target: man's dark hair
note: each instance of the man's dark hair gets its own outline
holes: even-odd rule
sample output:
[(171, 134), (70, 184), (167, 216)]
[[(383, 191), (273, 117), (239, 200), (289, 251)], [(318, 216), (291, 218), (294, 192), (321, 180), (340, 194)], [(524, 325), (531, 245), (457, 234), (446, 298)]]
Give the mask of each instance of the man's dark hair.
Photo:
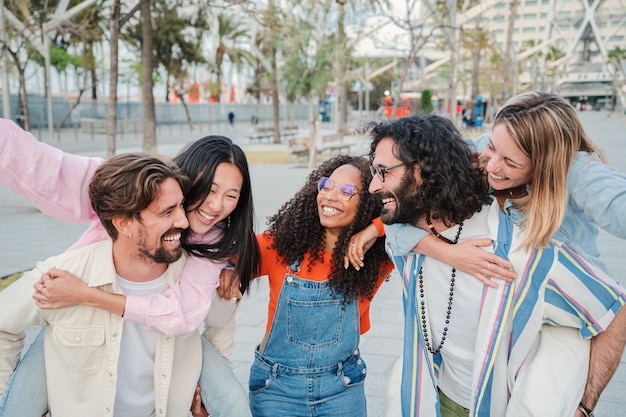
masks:
[(175, 179), (179, 184), (184, 195), (189, 187), (189, 180), (174, 163), (166, 162), (142, 153), (127, 153), (112, 157), (106, 161), (95, 171), (89, 186), (89, 194), (93, 208), (111, 238), (115, 241), (119, 234), (112, 221), (114, 217), (120, 215), (139, 220), (142, 211), (147, 208), (156, 197), (163, 181), (169, 178)]
[[(414, 222), (431, 212), (437, 217), (457, 224), (470, 217), (489, 201), (488, 191), (485, 185), (482, 172), (478, 166), (476, 157), (471, 151), (468, 144), (462, 138), (460, 133), (449, 119), (433, 114), (419, 114), (399, 119), (369, 124), (365, 129), (373, 139), (370, 150), (370, 160), (374, 159), (376, 147), (383, 138), (390, 138), (394, 140), (394, 155), (411, 167), (418, 164), (423, 183), (412, 202), (415, 215)], [(413, 175), (413, 169), (408, 169), (406, 175)]]

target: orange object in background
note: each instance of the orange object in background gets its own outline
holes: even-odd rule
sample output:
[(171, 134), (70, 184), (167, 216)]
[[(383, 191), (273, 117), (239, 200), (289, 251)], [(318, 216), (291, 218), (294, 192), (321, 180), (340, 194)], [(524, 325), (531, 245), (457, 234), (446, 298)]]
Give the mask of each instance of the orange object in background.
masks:
[(386, 118), (390, 118), (390, 117), (392, 113), (393, 100), (390, 96), (386, 96), (384, 102), (384, 114)]
[(409, 99), (402, 98), (395, 107), (395, 115), (394, 112), (394, 100), (390, 96), (386, 96), (384, 100), (384, 114), (386, 118), (397, 117), (405, 117), (411, 114), (411, 107)]
[(200, 101), (200, 87), (198, 83), (192, 83), (189, 88), (188, 101), (190, 103), (199, 103)]

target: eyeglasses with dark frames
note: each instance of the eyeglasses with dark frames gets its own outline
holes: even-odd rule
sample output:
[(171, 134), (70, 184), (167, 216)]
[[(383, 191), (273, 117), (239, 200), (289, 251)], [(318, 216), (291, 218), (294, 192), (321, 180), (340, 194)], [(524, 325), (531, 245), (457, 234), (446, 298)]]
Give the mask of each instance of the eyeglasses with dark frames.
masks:
[(401, 166), (416, 162), (415, 160), (413, 160), (406, 162), (402, 162), (398, 164), (388, 167), (370, 165), (370, 170), (372, 174), (372, 176), (377, 176), (378, 178), (381, 182), (385, 182), (385, 174), (392, 170)]
[(327, 194), (334, 189), (337, 188), (337, 194), (338, 198), (344, 201), (348, 202), (354, 195), (358, 193), (358, 189), (355, 185), (346, 183), (346, 184), (335, 185), (335, 183), (330, 178), (326, 177), (321, 177), (318, 182), (318, 192), (323, 195)]

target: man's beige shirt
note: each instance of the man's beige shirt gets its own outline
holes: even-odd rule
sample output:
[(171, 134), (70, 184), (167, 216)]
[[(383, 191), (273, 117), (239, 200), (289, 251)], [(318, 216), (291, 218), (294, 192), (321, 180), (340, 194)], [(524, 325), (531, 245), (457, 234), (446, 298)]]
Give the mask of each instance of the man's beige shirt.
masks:
[[(82, 278), (89, 286), (116, 293), (122, 293), (116, 283), (116, 275), (112, 258), (112, 240), (106, 240), (49, 259), (40, 263), (12, 285), (0, 293), (0, 399), (3, 394), (21, 354), (25, 329), (29, 326), (47, 324), (44, 339), (49, 407), (53, 417), (113, 416), (118, 373), (118, 361), (124, 320), (120, 316), (95, 308), (82, 306), (51, 310), (40, 310), (32, 299), (33, 285), (43, 273), (54, 267), (67, 270)], [(201, 368), (201, 348), (199, 332), (194, 331), (181, 336), (169, 336), (159, 333), (157, 339), (154, 374), (155, 394), (155, 417), (187, 417)], [(170, 265), (166, 273), (166, 287), (171, 286), (179, 275), (187, 258), (184, 254), (180, 260)]]

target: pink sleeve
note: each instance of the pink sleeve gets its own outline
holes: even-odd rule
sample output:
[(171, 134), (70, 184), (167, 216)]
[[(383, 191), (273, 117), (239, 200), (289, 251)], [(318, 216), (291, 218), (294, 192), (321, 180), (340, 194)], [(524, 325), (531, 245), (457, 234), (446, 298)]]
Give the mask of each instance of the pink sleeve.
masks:
[(219, 284), (219, 275), (226, 262), (217, 262), (191, 255), (186, 262), (181, 275), (174, 285), (163, 294), (157, 294), (146, 296), (127, 296), (124, 319), (132, 322), (143, 323), (154, 331), (158, 331), (170, 335), (178, 335), (190, 332), (197, 329), (206, 317), (217, 288)]
[(82, 223), (94, 221), (98, 219), (93, 211), (88, 194), (89, 182), (96, 168), (102, 163), (102, 159), (79, 156), (65, 153), (54, 147), (38, 141), (29, 133), (10, 120), (0, 118), (0, 183), (25, 198), (45, 214), (70, 223)]

